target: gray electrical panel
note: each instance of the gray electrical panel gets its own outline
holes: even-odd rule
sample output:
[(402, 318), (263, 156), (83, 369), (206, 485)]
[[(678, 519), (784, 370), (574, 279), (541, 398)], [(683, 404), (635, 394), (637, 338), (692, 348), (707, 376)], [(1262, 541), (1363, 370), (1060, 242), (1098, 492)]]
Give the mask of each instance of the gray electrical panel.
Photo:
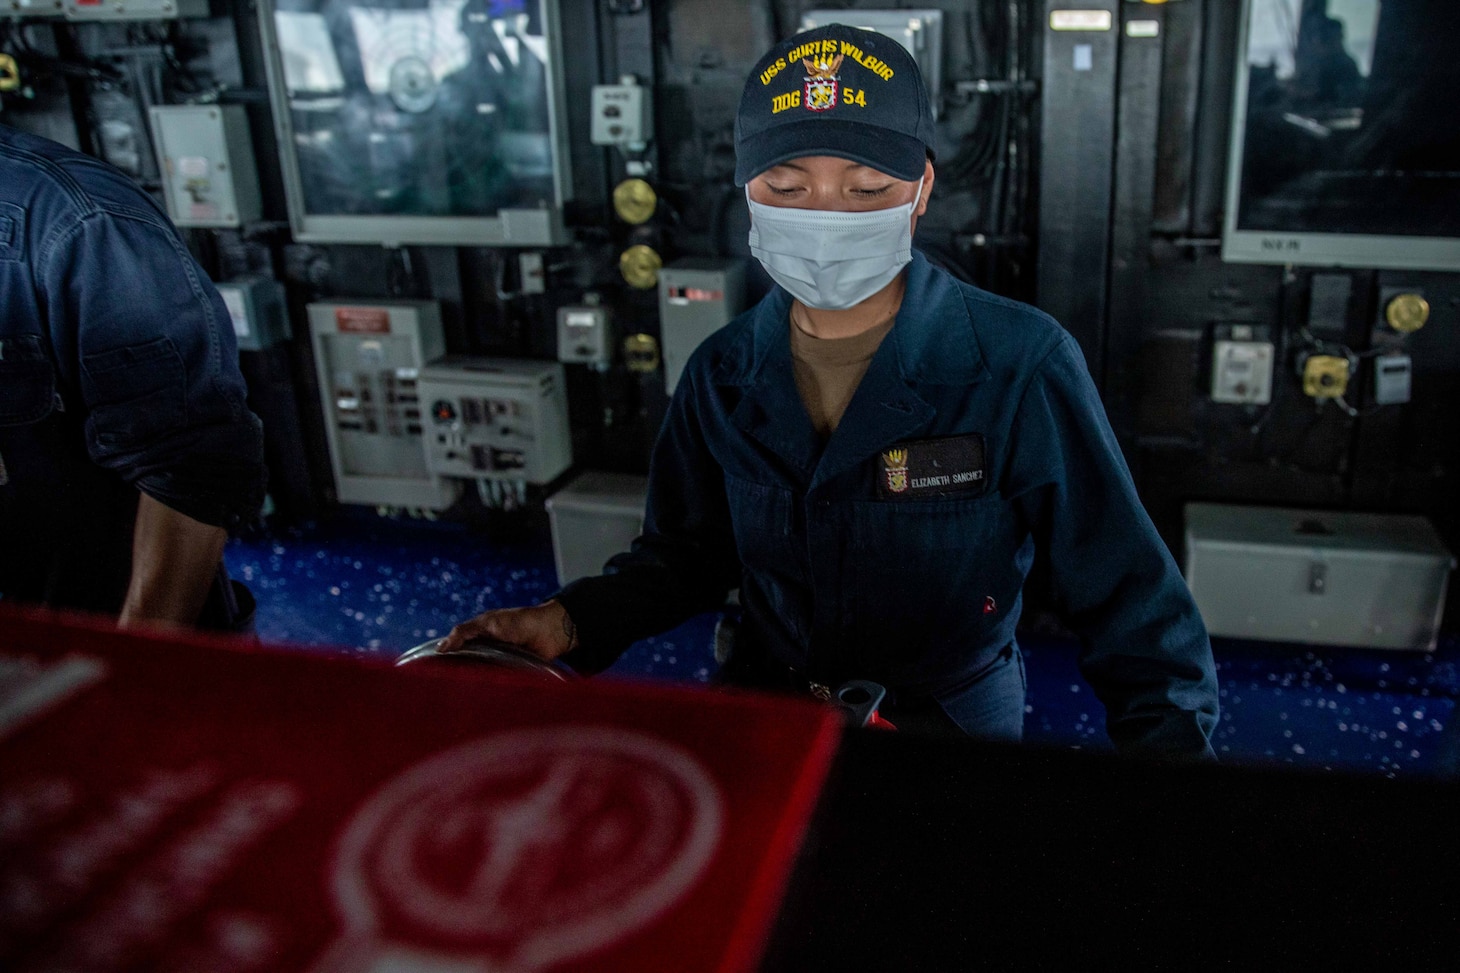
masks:
[(563, 366), (557, 362), (449, 356), (422, 368), (419, 386), (420, 401), (426, 411), (425, 442), (428, 467), (435, 475), (477, 480), (515, 481), (541, 485), (551, 481), (566, 471), (573, 461)]
[(248, 277), (215, 284), (230, 315), (239, 351), (264, 351), (288, 340), (292, 335), (285, 307), (283, 287), (278, 281), (262, 277)]
[(1193, 503), (1186, 506), (1185, 575), (1210, 634), (1217, 636), (1372, 648), (1429, 650), (1434, 649), (1454, 559), (1429, 523), (1421, 517)]
[(206, 17), (210, 14), (209, 0), (64, 0), (66, 18), (74, 21), (121, 20), (149, 20), (176, 19), (180, 17)]
[(59, 17), (65, 13), (65, 0), (0, 0), (0, 17), (11, 17), (15, 18), (32, 17)]
[(307, 307), (337, 498), (344, 503), (442, 509), (450, 505), (459, 493), (459, 484), (444, 479), (429, 470), (425, 453), (422, 397), (418, 386), (422, 364), (445, 351), (439, 307), (430, 300), (386, 303), (313, 303)]
[(744, 265), (741, 261), (703, 258), (685, 258), (660, 271), (658, 285), (661, 334), (666, 389), (672, 393), (689, 357), (704, 339), (726, 324), (743, 310), (745, 302)]
[(167, 211), (175, 224), (186, 227), (233, 227), (260, 219), (261, 198), (245, 109), (237, 105), (201, 105), (197, 106), (153, 106), (150, 111), (152, 129), (164, 183)]

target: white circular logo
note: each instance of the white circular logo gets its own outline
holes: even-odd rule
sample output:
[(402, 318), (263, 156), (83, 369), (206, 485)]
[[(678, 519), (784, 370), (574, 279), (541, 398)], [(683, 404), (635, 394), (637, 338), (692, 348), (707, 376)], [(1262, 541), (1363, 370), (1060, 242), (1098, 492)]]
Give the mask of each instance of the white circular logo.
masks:
[(644, 927), (680, 899), (703, 873), (719, 844), (723, 815), (720, 791), (704, 767), (687, 751), (662, 739), (614, 727), (579, 725), (510, 731), (469, 742), (438, 754), (393, 779), (358, 812), (342, 836), (336, 857), (334, 890), (348, 931), (357, 941), (363, 933), (398, 953), (416, 944), (434, 954), (475, 955), (497, 966), (533, 971), (601, 949)]

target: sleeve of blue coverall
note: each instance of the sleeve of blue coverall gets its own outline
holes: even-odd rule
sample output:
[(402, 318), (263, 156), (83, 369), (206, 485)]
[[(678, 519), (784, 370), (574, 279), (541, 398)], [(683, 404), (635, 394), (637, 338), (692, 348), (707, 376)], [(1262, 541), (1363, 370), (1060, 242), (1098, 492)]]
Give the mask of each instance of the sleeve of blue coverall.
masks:
[(1056, 594), (1069, 624), (1082, 636), (1081, 671), (1107, 709), (1107, 732), (1120, 751), (1161, 756), (1212, 758), (1209, 739), (1219, 717), (1216, 676), (1207, 633), (1187, 586), (1141, 503), (1078, 346), (1067, 336), (1051, 351), (1028, 384), (1016, 418), (1006, 480), (1008, 492), (1020, 506), (1049, 561)]
[(53, 346), (68, 385), (79, 392), (89, 453), (93, 460), (165, 505), (203, 523), (230, 528), (258, 513), (265, 486), (261, 423), (248, 409), (231, 324), (221, 298), (171, 228), (153, 214), (95, 211), (51, 241), (38, 270), (45, 290)]
[(695, 615), (721, 607), (729, 590), (738, 585), (740, 568), (733, 537), (721, 469), (708, 450), (696, 412), (696, 385), (690, 364), (682, 376), (652, 454), (643, 534), (633, 544), (631, 550), (610, 559), (602, 575), (572, 583), (556, 596), (576, 624), (579, 646), (564, 659), (583, 672), (596, 672), (608, 667), (634, 641), (668, 630)]

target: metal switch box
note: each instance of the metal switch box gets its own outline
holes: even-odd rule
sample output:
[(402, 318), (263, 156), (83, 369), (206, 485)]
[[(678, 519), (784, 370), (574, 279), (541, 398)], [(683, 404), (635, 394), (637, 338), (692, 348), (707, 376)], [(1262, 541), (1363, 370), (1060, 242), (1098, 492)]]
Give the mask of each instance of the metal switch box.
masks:
[(744, 265), (738, 261), (687, 257), (660, 271), (658, 285), (662, 348), (666, 390), (672, 393), (688, 359), (701, 342), (740, 313), (744, 306)]
[(610, 329), (608, 308), (602, 306), (583, 305), (560, 308), (557, 315), (558, 327), (558, 360), (565, 363), (579, 363), (604, 368), (611, 363), (613, 352), (613, 343)]
[(286, 311), (283, 286), (275, 280), (259, 277), (251, 277), (215, 284), (230, 315), (239, 351), (264, 351), (288, 340), (292, 335)]
[(169, 216), (178, 226), (209, 227), (234, 227), (260, 219), (261, 198), (245, 110), (239, 105), (207, 105), (203, 106), (154, 106), (151, 110), (151, 123), (165, 189), (165, 200)]
[(1395, 405), (1408, 403), (1411, 398), (1412, 358), (1405, 354), (1391, 354), (1374, 358), (1374, 401), (1376, 405)]
[(426, 461), (433, 474), (467, 479), (518, 481), (537, 485), (549, 483), (571, 467), (572, 453), (564, 372), (560, 363), (526, 360), (448, 356), (421, 369), (419, 395), (426, 414)]
[(635, 146), (645, 144), (653, 138), (653, 122), (649, 88), (635, 84), (618, 84), (614, 85), (595, 85), (592, 89), (590, 137), (592, 144), (604, 146), (613, 145)]
[(1218, 340), (1213, 344), (1213, 364), (1211, 398), (1216, 403), (1264, 405), (1271, 401), (1274, 366), (1274, 346), (1271, 342), (1242, 340)]

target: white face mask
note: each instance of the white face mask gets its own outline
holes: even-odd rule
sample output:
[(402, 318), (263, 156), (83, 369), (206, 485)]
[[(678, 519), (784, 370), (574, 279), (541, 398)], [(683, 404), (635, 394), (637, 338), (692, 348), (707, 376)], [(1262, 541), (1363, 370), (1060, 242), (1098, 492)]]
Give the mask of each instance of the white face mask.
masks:
[(751, 200), (747, 186), (747, 199), (752, 219), (749, 241), (751, 251), (773, 279), (807, 307), (837, 311), (850, 308), (881, 290), (911, 261), (912, 215), (920, 199), (923, 183), (920, 179), (916, 198), (909, 204), (875, 211), (843, 212), (771, 206)]

